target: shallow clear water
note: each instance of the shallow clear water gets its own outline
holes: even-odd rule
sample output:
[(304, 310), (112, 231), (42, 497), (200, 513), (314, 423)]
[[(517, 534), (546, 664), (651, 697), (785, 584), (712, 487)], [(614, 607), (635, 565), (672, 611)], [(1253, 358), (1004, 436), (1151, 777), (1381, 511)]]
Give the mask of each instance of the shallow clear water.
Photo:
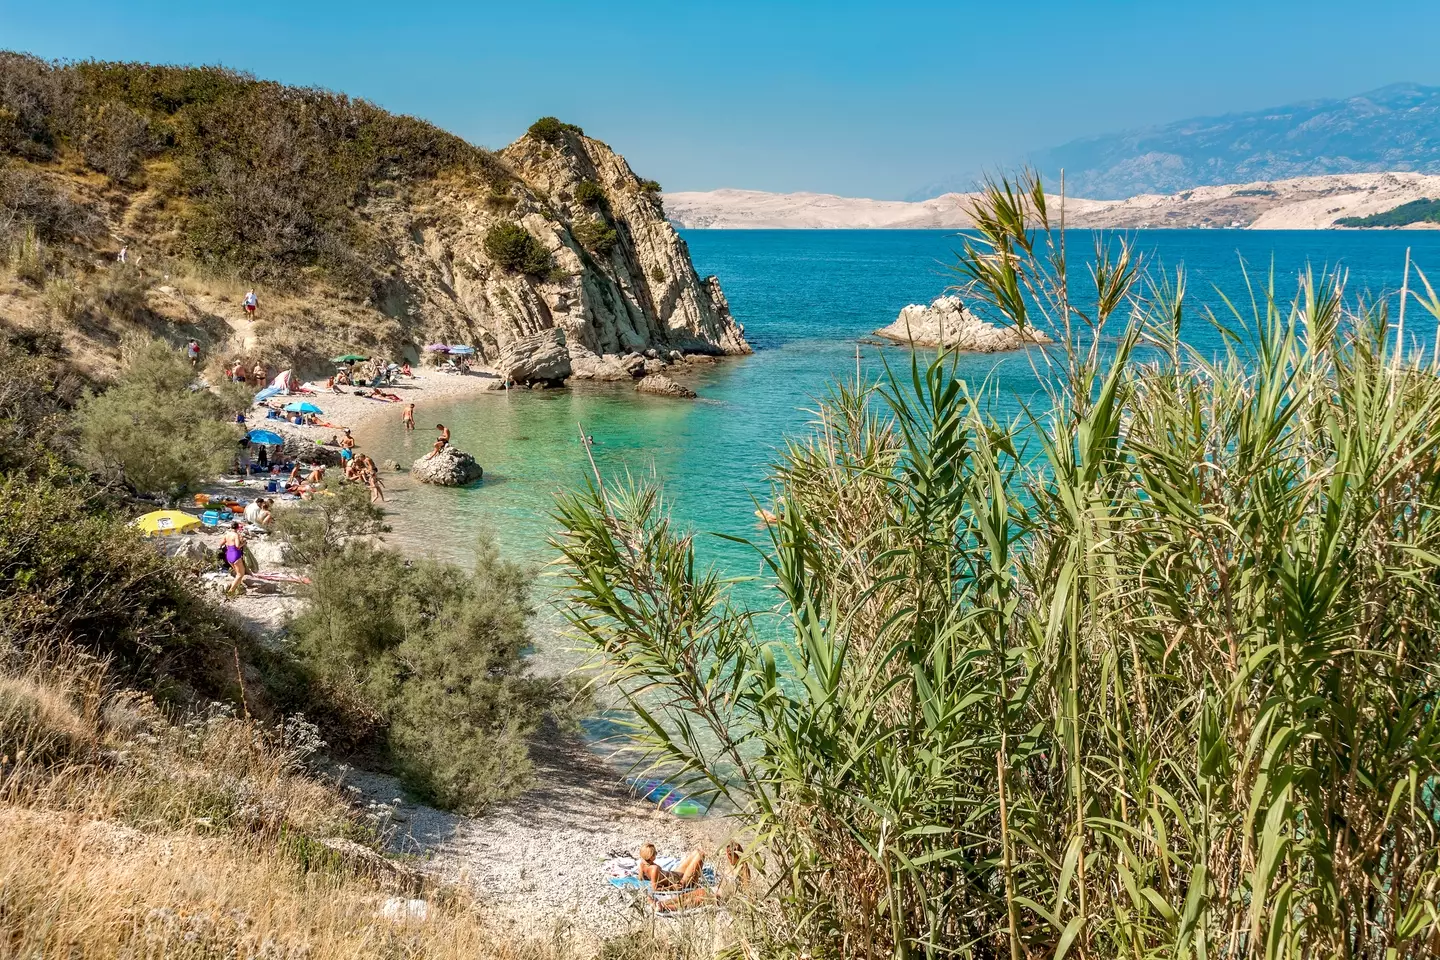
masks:
[[(407, 437), (395, 421), (366, 427), (358, 439), (377, 460), (392, 458), (406, 464), (429, 449), (437, 421), (452, 426), (454, 444), (476, 456), (487, 471), (482, 485), (458, 492), (396, 483), (391, 507), (395, 541), (439, 557), (465, 562), (477, 530), (491, 529), (509, 555), (542, 563), (553, 556), (545, 545), (554, 493), (584, 482), (591, 469), (579, 438), (580, 424), (594, 439), (594, 458), (603, 475), (654, 476), (662, 481), (676, 517), (697, 530), (760, 536), (751, 496), (766, 497), (766, 467), (784, 437), (804, 430), (808, 410), (831, 382), (854, 376), (856, 339), (893, 320), (904, 304), (929, 301), (956, 281), (948, 266), (960, 241), (945, 231), (689, 231), (685, 235), (698, 271), (718, 275), (756, 355), (702, 368), (690, 382), (704, 398), (696, 403), (639, 396), (627, 385), (489, 394), (459, 403), (422, 407), (416, 434)], [(1239, 256), (1247, 259), (1252, 277), (1263, 283), (1273, 260), (1278, 290), (1288, 297), (1304, 265), (1346, 267), (1350, 293), (1394, 291), (1400, 288), (1406, 247), (1412, 247), (1415, 262), (1440, 276), (1440, 232), (1375, 232), (1140, 231), (1129, 235), (1168, 266), (1186, 265), (1191, 303), (1220, 306), (1211, 286), (1219, 284), (1233, 297), (1243, 291)], [(975, 382), (989, 377), (1002, 403), (1037, 394), (1039, 386), (1025, 352), (963, 358), (960, 374)], [(701, 538), (704, 555), (734, 575), (756, 572), (759, 563), (745, 548), (716, 538)], [(877, 374), (882, 354), (892, 364), (909, 364), (906, 350), (866, 346), (860, 350), (867, 375)], [(1218, 348), (1219, 338), (1195, 316), (1186, 336), (1199, 347)], [(1411, 308), (1407, 329), (1424, 340), (1433, 337), (1435, 323)], [(1075, 232), (1072, 251), (1093, 245), (1090, 233)]]

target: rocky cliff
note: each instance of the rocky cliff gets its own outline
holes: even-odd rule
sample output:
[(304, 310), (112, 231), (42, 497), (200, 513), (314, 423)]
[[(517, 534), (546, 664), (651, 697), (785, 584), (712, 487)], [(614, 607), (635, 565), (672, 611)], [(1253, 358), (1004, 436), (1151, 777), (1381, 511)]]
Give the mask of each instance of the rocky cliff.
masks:
[[(548, 331), (560, 331), (575, 375), (584, 377), (605, 366), (605, 358), (646, 352), (723, 355), (750, 353), (741, 325), (733, 318), (716, 277), (698, 277), (685, 243), (664, 216), (660, 200), (608, 145), (566, 128), (551, 142), (528, 134), (498, 154), (516, 176), (498, 204), (490, 184), (467, 177), (439, 178), (426, 202), (417, 206), (378, 200), (367, 211), (397, 255), (390, 307), (408, 317), (414, 343), (432, 339), (473, 344), (486, 362), (497, 363), (514, 343)], [(487, 247), (486, 236), (500, 223), (516, 223), (544, 246), (552, 265), (539, 274), (505, 267)]]

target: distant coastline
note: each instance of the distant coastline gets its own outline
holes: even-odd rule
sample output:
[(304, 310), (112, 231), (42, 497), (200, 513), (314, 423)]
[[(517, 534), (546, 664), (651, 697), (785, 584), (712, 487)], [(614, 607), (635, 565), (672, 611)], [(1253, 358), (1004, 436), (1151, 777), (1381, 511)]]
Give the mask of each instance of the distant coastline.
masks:
[[(1187, 228), (1286, 230), (1357, 229), (1338, 220), (1366, 221), (1418, 201), (1440, 198), (1440, 176), (1400, 172), (1312, 176), (1190, 189), (1169, 195), (1148, 194), (1121, 200), (1068, 199), (1066, 203), (1067, 224), (1075, 227), (1124, 229)], [(665, 215), (673, 225), (686, 229), (963, 229), (974, 225), (967, 211), (976, 194), (952, 193), (922, 201), (887, 201), (803, 192), (786, 194), (734, 189), (664, 194)], [(1436, 223), (1420, 222), (1395, 226), (1363, 227), (1359, 229), (1435, 229)]]

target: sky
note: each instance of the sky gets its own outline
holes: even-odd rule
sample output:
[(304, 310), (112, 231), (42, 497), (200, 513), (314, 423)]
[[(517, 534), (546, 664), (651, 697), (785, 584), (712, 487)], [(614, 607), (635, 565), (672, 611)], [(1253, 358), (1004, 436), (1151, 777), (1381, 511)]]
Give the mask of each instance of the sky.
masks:
[(1027, 153), (1082, 137), (1190, 117), (1263, 108), (1305, 99), (1348, 96), (1401, 80), (1440, 86), (1440, 60), (1432, 47), (1440, 26), (1437, 0), (1210, 0), (969, 2), (661, 2), (533, 0), (453, 2), (148, 2), (144, 0), (0, 0), (0, 47), (57, 59), (113, 59), (225, 65), (286, 83), (325, 87), (429, 120), (482, 146), (503, 147), (544, 114), (575, 123), (620, 151), (641, 176), (658, 180), (667, 191), (739, 188), (899, 199), (940, 181), (1017, 162)]

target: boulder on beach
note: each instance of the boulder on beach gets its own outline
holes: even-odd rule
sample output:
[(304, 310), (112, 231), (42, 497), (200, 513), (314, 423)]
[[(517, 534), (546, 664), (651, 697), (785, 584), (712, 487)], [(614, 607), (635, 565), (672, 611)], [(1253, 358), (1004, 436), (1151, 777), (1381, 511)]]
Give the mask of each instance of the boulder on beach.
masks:
[(444, 486), (464, 486), (481, 479), (483, 475), (483, 469), (473, 457), (453, 447), (447, 447), (433, 457), (421, 457), (412, 463), (411, 474), (417, 481)]
[[(343, 462), (339, 448), (326, 446), (319, 442), (316, 437), (294, 434), (285, 434), (285, 444), (280, 449), (278, 456), (272, 455), (272, 462), (288, 461), (318, 464), (328, 467), (340, 466)], [(260, 428), (265, 429), (265, 421), (260, 420)]]
[(1017, 349), (1029, 345), (1051, 343), (1053, 339), (1034, 327), (1020, 328), (989, 323), (978, 318), (965, 309), (960, 299), (954, 296), (941, 296), (928, 306), (913, 304), (904, 307), (894, 323), (875, 331), (877, 336), (893, 341), (920, 347), (938, 347), (942, 345), (956, 350), (986, 353)]
[(659, 373), (647, 375), (639, 381), (636, 388), (638, 392), (648, 393), (653, 395), (689, 399), (698, 397), (695, 391), (674, 381), (669, 377)]
[(556, 327), (528, 336), (518, 338), (505, 346), (498, 361), (498, 368), (503, 378), (518, 384), (545, 383), (560, 383), (572, 375), (572, 364), (564, 332)]

